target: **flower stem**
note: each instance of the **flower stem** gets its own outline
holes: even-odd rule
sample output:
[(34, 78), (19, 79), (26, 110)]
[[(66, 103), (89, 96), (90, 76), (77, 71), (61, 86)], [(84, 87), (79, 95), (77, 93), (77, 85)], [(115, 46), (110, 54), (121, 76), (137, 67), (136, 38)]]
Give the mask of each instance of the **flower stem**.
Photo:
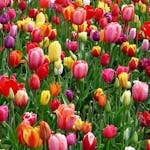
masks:
[(15, 120), (14, 107), (13, 100), (11, 100), (10, 102), (11, 114), (12, 112), (11, 116), (12, 114), (11, 122), (12, 128), (15, 129)]
[(108, 140), (106, 148), (106, 150), (110, 150), (110, 140)]

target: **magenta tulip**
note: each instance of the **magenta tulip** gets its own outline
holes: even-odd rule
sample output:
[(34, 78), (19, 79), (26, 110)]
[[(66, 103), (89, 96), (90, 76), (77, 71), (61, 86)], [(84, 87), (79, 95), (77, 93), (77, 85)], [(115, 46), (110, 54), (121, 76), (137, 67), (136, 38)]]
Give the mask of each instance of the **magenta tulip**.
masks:
[(6, 120), (8, 116), (8, 107), (5, 105), (1, 105), (0, 108), (0, 122), (6, 121)]
[(106, 68), (108, 69), (104, 69), (102, 72), (102, 79), (107, 83), (113, 82), (112, 81), (114, 78), (114, 70), (110, 68)]

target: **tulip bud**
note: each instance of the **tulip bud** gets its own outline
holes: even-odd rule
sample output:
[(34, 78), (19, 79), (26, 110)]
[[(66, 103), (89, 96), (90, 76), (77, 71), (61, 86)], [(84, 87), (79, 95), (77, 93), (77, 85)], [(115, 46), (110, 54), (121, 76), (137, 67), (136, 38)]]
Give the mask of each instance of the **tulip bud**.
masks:
[(64, 66), (65, 66), (69, 69), (71, 69), (74, 62), (75, 61), (71, 58), (73, 57), (65, 57), (64, 60)]
[(96, 138), (92, 132), (88, 132), (84, 137), (82, 143), (83, 150), (94, 150), (96, 146), (97, 141)]
[(121, 103), (122, 101), (123, 105), (127, 106), (130, 105), (131, 101), (131, 94), (130, 90), (126, 90), (121, 97)]
[(73, 98), (74, 94), (74, 92), (73, 91), (68, 89), (68, 90), (65, 91), (65, 94), (68, 100), (71, 102)]
[(105, 108), (105, 110), (107, 113), (111, 112), (111, 108), (110, 101), (107, 101)]
[(121, 85), (120, 84), (118, 78), (116, 78), (114, 83), (114, 87), (117, 88)]
[(40, 88), (40, 80), (37, 74), (32, 74), (32, 75), (29, 79), (29, 86), (32, 90), (36, 90)]
[(53, 99), (55, 100), (51, 100), (49, 104), (52, 111), (54, 112), (56, 109), (57, 111), (57, 109), (60, 105), (61, 103), (59, 99)]
[(56, 68), (55, 66), (54, 70), (54, 74), (57, 75), (61, 75), (63, 72), (63, 65), (61, 63), (60, 68)]
[(67, 144), (70, 146), (74, 145), (76, 142), (76, 134), (72, 133), (68, 133), (66, 137), (67, 140)]
[(41, 98), (40, 101), (41, 105), (47, 105), (50, 99), (50, 95), (51, 97), (50, 92), (49, 90), (43, 90), (41, 94)]
[(15, 39), (11, 36), (8, 35), (8, 36), (4, 38), (4, 44), (5, 48), (13, 48), (15, 45)]
[(61, 85), (58, 83), (50, 83), (50, 92), (52, 96), (58, 96), (61, 90)]
[(23, 107), (27, 105), (28, 100), (28, 96), (25, 90), (18, 90), (16, 94), (15, 95), (14, 100), (14, 104), (19, 107)]
[(19, 4), (20, 11), (21, 9), (22, 11), (26, 9), (27, 3), (26, 5), (26, 1), (22, 0), (21, 1)]
[(100, 64), (103, 66), (107, 66), (109, 63), (110, 59), (110, 55), (106, 53), (104, 53), (103, 55), (102, 53), (100, 60)]
[(148, 39), (143, 39), (142, 46), (141, 47), (143, 51), (147, 51), (150, 47), (150, 44)]
[(0, 108), (0, 123), (4, 121), (6, 121), (6, 120), (8, 116), (8, 107), (5, 105), (1, 105)]
[(94, 93), (94, 98), (97, 102), (99, 97), (99, 96), (103, 94), (104, 94), (102, 89), (100, 88), (99, 88), (95, 90)]
[(138, 137), (137, 132), (133, 132), (135, 133), (133, 134), (131, 140), (133, 144), (136, 144), (138, 141)]
[(101, 47), (99, 46), (93, 46), (92, 50), (92, 54), (94, 57), (98, 57), (99, 56), (101, 51)]

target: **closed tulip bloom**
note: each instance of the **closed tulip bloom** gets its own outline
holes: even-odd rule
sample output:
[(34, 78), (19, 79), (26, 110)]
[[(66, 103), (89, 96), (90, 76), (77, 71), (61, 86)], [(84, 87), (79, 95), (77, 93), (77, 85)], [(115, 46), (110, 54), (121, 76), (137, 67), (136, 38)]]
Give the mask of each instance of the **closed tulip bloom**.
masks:
[(124, 103), (122, 104), (126, 106), (130, 105), (131, 99), (131, 94), (130, 90), (126, 90), (126, 92), (125, 90), (121, 97), (121, 102)]
[(103, 130), (103, 136), (108, 139), (114, 138), (116, 136), (117, 132), (117, 128), (113, 125), (107, 125)]
[(127, 88), (128, 86), (128, 74), (125, 72), (123, 72), (118, 75), (119, 82), (122, 88)]
[(130, 44), (127, 50), (127, 54), (129, 57), (133, 57), (135, 55), (136, 51), (136, 45), (134, 44)]
[(40, 28), (40, 35), (43, 37), (49, 37), (51, 33), (52, 25), (48, 23), (45, 23), (41, 25)]
[(22, 122), (28, 122), (32, 127), (34, 125), (37, 119), (37, 114), (36, 114), (32, 112), (25, 112), (22, 116)]
[(47, 105), (50, 99), (51, 95), (50, 96), (50, 91), (48, 90), (43, 90), (41, 94), (41, 96), (40, 101), (41, 105)]
[(100, 34), (98, 30), (91, 30), (90, 35), (90, 39), (93, 41), (99, 41), (100, 39)]
[(78, 49), (78, 42), (76, 41), (72, 41), (68, 39), (66, 41), (66, 45), (67, 49), (72, 51), (73, 53), (77, 51)]
[(22, 52), (19, 50), (13, 50), (15, 51), (11, 51), (9, 54), (8, 61), (10, 66), (12, 67), (16, 67), (20, 64), (22, 57)]
[(8, 107), (5, 105), (1, 105), (0, 108), (0, 123), (7, 120), (8, 114)]
[(92, 124), (86, 121), (84, 122), (83, 123), (82, 132), (83, 134), (87, 134), (87, 133), (92, 131)]
[(114, 78), (114, 70), (112, 68), (109, 68), (102, 70), (102, 79), (107, 83), (113, 82), (112, 81)]
[(107, 66), (109, 63), (110, 59), (110, 55), (107, 53), (103, 53), (101, 56), (100, 60), (100, 64), (103, 66)]
[(5, 48), (9, 48), (7, 49), (12, 48), (15, 46), (15, 40), (12, 36), (8, 35), (8, 36), (4, 38), (4, 44)]
[(46, 19), (45, 15), (43, 15), (45, 14), (41, 12), (37, 14), (36, 19), (36, 27), (40, 27), (41, 25), (45, 23)]
[(82, 143), (83, 150), (95, 150), (97, 142), (96, 138), (92, 132), (89, 132), (85, 135), (84, 136)]
[(93, 46), (92, 50), (92, 54), (94, 57), (98, 57), (99, 56), (101, 51), (101, 47), (99, 46)]
[(138, 81), (138, 82), (135, 83), (132, 88), (132, 94), (133, 100), (140, 102), (143, 102), (147, 99), (148, 95), (148, 84), (143, 82)]
[(26, 31), (31, 33), (34, 29), (35, 25), (35, 22), (34, 21), (30, 21), (25, 25), (25, 29)]
[(7, 13), (3, 13), (5, 14), (0, 15), (0, 22), (1, 24), (5, 24), (9, 22), (9, 17)]
[(71, 22), (74, 24), (79, 25), (83, 24), (86, 19), (86, 10), (82, 8), (79, 8), (77, 9), (73, 11), (72, 10), (71, 17)]
[(132, 57), (128, 65), (130, 70), (134, 70), (137, 69), (139, 61), (139, 59), (134, 57)]
[(65, 57), (64, 60), (64, 66), (65, 66), (69, 69), (71, 69), (74, 62), (74, 61), (71, 56), (69, 57)]
[(53, 110), (53, 112), (58, 109), (58, 108), (61, 104), (60, 100), (58, 99), (55, 99), (51, 100), (49, 104), (51, 109), (52, 112)]
[(29, 79), (29, 85), (30, 89), (34, 90), (38, 90), (40, 87), (40, 80), (37, 74), (32, 74), (32, 75)]
[(35, 70), (39, 67), (44, 63), (44, 53), (42, 49), (38, 47), (34, 47), (36, 48), (31, 49), (28, 54), (29, 67), (31, 70)]
[(38, 45), (38, 43), (34, 42), (27, 42), (26, 47), (26, 51), (27, 53), (32, 49), (36, 47), (40, 47)]
[(40, 0), (39, 3), (40, 7), (43, 8), (48, 8), (50, 4), (50, 0)]
[(50, 92), (52, 96), (58, 96), (61, 90), (61, 85), (58, 83), (50, 83)]
[(74, 94), (74, 92), (73, 91), (68, 89), (69, 90), (65, 90), (65, 94), (68, 100), (71, 101), (72, 101)]
[(43, 121), (40, 121), (39, 125), (40, 123), (40, 135), (41, 139), (47, 141), (51, 135), (51, 130), (47, 122)]
[(105, 107), (107, 102), (106, 99), (106, 95), (104, 94), (102, 94), (98, 96), (98, 103), (100, 108), (101, 108)]
[(10, 28), (9, 35), (15, 38), (17, 34), (17, 25), (12, 25)]
[(147, 51), (150, 47), (150, 44), (148, 39), (143, 39), (143, 41), (141, 47), (143, 51)]
[(25, 90), (18, 90), (16, 94), (15, 95), (14, 100), (14, 104), (19, 107), (25, 107), (27, 104), (28, 100), (28, 96)]
[(134, 5), (123, 5), (121, 12), (122, 16), (122, 18), (123, 22), (127, 22), (132, 21), (132, 20), (134, 17)]
[(25, 10), (27, 5), (26, 1), (25, 0), (21, 0), (19, 4), (18, 5), (21, 11)]
[(49, 140), (48, 141), (48, 146), (49, 150), (68, 150), (67, 142), (66, 138), (63, 134), (57, 133), (55, 134), (50, 136)]
[(82, 60), (78, 60), (74, 62), (72, 68), (72, 73), (74, 77), (80, 80), (81, 79), (85, 78), (88, 72), (88, 65), (86, 61)]
[(61, 63), (60, 68), (56, 68), (55, 66), (54, 70), (54, 74), (57, 75), (61, 75), (63, 72), (63, 65)]
[(55, 42), (50, 43), (48, 50), (48, 53), (50, 61), (52, 62), (56, 61), (60, 58), (61, 54), (61, 46), (59, 42), (57, 41), (53, 41)]
[(100, 88), (99, 88), (95, 90), (94, 93), (93, 98), (94, 96), (94, 100), (98, 101), (99, 96), (103, 94), (104, 94), (102, 89)]
[(129, 37), (133, 40), (135, 39), (136, 35), (136, 28), (131, 28), (129, 33)]
[(34, 8), (32, 8), (28, 10), (28, 16), (31, 18), (36, 18), (36, 17), (38, 13), (38, 9)]
[(7, 12), (7, 13), (9, 17), (9, 19), (15, 19), (16, 15), (16, 13), (15, 9), (11, 9), (9, 8)]
[(74, 133), (68, 133), (66, 137), (68, 146), (71, 146), (75, 144), (76, 142), (76, 134)]
[[(121, 31), (122, 29), (120, 24), (115, 22), (112, 22), (108, 24), (104, 29), (104, 40), (107, 42), (117, 42), (121, 34)], [(111, 33), (111, 37), (110, 35)]]
[(40, 29), (39, 28), (35, 28), (32, 32), (31, 37), (32, 37), (32, 41), (35, 42), (40, 43), (43, 39), (43, 38), (40, 33)]
[(128, 73), (129, 69), (129, 67), (123, 66), (121, 66), (119, 65), (116, 70), (116, 76), (118, 77), (120, 73), (124, 72)]

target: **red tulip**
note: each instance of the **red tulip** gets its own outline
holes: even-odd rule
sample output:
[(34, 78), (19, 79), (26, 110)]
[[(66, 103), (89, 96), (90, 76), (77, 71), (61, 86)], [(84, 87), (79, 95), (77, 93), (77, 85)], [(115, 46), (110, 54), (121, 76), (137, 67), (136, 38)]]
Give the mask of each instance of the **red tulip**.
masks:
[(50, 5), (50, 0), (40, 0), (39, 4), (41, 8), (48, 8)]
[(113, 125), (107, 125), (103, 130), (103, 136), (108, 139), (114, 138), (116, 136), (117, 132), (117, 128)]
[(23, 107), (27, 105), (28, 100), (28, 96), (25, 90), (18, 90), (16, 94), (15, 95), (14, 100), (14, 104), (19, 107)]
[(26, 52), (28, 53), (30, 49), (32, 49), (36, 47), (38, 47), (38, 43), (34, 42), (27, 42), (26, 47)]
[(40, 87), (40, 80), (37, 74), (32, 74), (32, 75), (29, 79), (29, 85), (30, 89), (34, 90), (38, 90)]
[(140, 102), (143, 102), (147, 99), (148, 95), (148, 84), (143, 82), (138, 81), (138, 82), (135, 83), (132, 88), (132, 94), (133, 100)]
[(138, 117), (140, 124), (140, 126), (149, 128), (150, 126), (150, 114), (146, 111), (142, 112), (138, 112)]
[(146, 69), (146, 74), (149, 78), (150, 76), (150, 66), (147, 66)]
[(48, 141), (48, 146), (49, 150), (68, 150), (66, 137), (62, 134), (58, 133), (55, 134), (50, 136), (49, 140)]
[(36, 114), (32, 112), (25, 112), (22, 116), (22, 122), (28, 122), (32, 127), (34, 125), (37, 119), (37, 114)]
[(9, 17), (9, 19), (15, 19), (16, 15), (16, 13), (15, 9), (11, 9), (9, 8), (7, 12), (7, 13)]
[(121, 11), (122, 17), (123, 22), (127, 22), (132, 21), (132, 20), (134, 17), (134, 5), (127, 5), (123, 6), (123, 7)]
[(58, 99), (53, 99), (55, 100), (51, 100), (49, 104), (52, 111), (54, 111), (58, 109), (58, 108), (61, 104), (60, 100)]
[(145, 23), (144, 21), (144, 24), (141, 28), (142, 31), (144, 32), (145, 38), (149, 39), (150, 37), (150, 21), (146, 21)]
[(8, 116), (8, 107), (5, 105), (1, 105), (0, 108), (0, 123), (4, 121), (6, 121), (6, 120)]
[(31, 35), (32, 37), (32, 41), (35, 42), (39, 43), (40, 42), (44, 39), (43, 38), (40, 33), (40, 29), (38, 28), (37, 28), (33, 30)]
[(94, 17), (96, 21), (99, 21), (101, 17), (102, 18), (104, 15), (104, 10), (101, 8), (97, 8), (95, 9), (95, 13)]
[(37, 14), (38, 14), (38, 10), (35, 8), (31, 8), (30, 10), (29, 8), (28, 15), (30, 18), (36, 18)]
[(79, 25), (83, 24), (86, 19), (86, 10), (82, 8), (79, 8), (75, 10), (71, 13), (71, 22), (74, 24)]
[(82, 79), (85, 78), (88, 72), (88, 65), (86, 61), (82, 60), (78, 60), (74, 62), (72, 68), (72, 73), (74, 77), (78, 79)]
[(150, 140), (147, 140), (146, 143), (146, 150), (150, 150)]
[(21, 1), (19, 4), (20, 11), (21, 9), (22, 11), (26, 9), (27, 3), (26, 5), (26, 1), (22, 0)]
[(96, 138), (92, 132), (88, 132), (84, 137), (82, 143), (83, 150), (95, 150), (96, 145), (97, 141)]
[(110, 55), (108, 53), (104, 53), (103, 55), (102, 53), (100, 60), (100, 64), (103, 66), (107, 66), (109, 63), (110, 59)]
[(35, 70), (39, 67), (44, 63), (44, 54), (42, 49), (38, 47), (31, 49), (30, 50), (28, 53), (29, 68), (32, 70)]

